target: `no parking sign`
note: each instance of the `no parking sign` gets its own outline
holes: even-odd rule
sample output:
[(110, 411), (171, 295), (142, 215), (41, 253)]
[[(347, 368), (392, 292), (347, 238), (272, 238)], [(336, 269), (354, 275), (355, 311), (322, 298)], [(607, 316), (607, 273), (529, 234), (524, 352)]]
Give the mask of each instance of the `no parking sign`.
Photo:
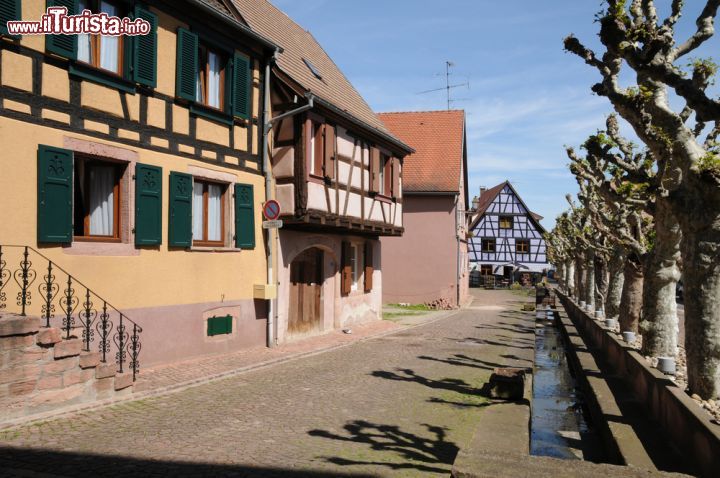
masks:
[(266, 202), (263, 206), (263, 214), (266, 220), (273, 221), (279, 217), (280, 213), (280, 207), (279, 203), (275, 200), (271, 199)]

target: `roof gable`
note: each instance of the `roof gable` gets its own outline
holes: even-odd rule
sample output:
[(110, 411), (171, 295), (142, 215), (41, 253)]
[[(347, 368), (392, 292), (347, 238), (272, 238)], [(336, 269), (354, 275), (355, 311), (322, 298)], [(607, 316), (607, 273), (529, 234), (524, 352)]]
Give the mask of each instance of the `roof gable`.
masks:
[[(385, 135), (389, 134), (386, 127), (309, 31), (304, 29), (283, 12), (266, 0), (232, 0), (238, 11), (253, 30), (269, 38), (284, 49), (278, 55), (276, 65), (280, 70), (303, 88), (374, 129)], [(315, 73), (307, 66), (308, 61), (315, 68)]]
[(414, 149), (415, 153), (406, 156), (403, 163), (403, 192), (459, 192), (467, 172), (463, 165), (465, 146), (465, 113), (461, 110), (435, 111), (378, 113), (378, 115), (392, 133)]
[(517, 201), (519, 208), (518, 213), (527, 215), (529, 219), (541, 233), (546, 233), (545, 229), (540, 223), (541, 216), (531, 211), (509, 181), (504, 182), (483, 192), (480, 197), (478, 202), (477, 215), (470, 227), (471, 230), (476, 228), (483, 218), (488, 214), (501, 215), (505, 212), (510, 213), (510, 211), (503, 211), (498, 198), (501, 193), (512, 195)]

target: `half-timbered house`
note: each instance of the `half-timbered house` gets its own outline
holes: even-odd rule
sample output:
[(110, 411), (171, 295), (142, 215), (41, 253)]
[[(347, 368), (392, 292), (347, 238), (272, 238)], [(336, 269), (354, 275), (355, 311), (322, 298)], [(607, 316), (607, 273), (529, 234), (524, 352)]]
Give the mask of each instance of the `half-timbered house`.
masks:
[(265, 344), (267, 315), (265, 302), (254, 300), (254, 284), (266, 283), (266, 258), (259, 215), (265, 189), (260, 152), (264, 70), (278, 46), (250, 29), (228, 2), (206, 0), (160, 1), (106, 0), (0, 0), (0, 20), (39, 21), (48, 6), (63, 6), (73, 15), (85, 9), (114, 16), (146, 19), (152, 26), (148, 36), (43, 35), (9, 36), (6, 28), (0, 30), (0, 212), (0, 309), (40, 316), (43, 324), (62, 328), (67, 337), (80, 336), (87, 352), (100, 351), (108, 361), (117, 361), (120, 371), (202, 355), (227, 352)]
[(480, 271), (481, 275), (501, 275), (510, 280), (515, 272), (541, 273), (549, 268), (546, 253), (546, 245), (543, 236), (545, 230), (540, 223), (542, 217), (532, 212), (523, 201), (509, 181), (507, 181), (489, 189), (481, 189), (481, 194), (473, 202), (473, 219), (470, 227), (471, 235), (468, 245), (469, 259), (472, 266)]
[(468, 297), (467, 224), (465, 212), (468, 208), (467, 192), (467, 161), (465, 115), (462, 110), (382, 113), (379, 115), (390, 130), (414, 148), (416, 152), (406, 157), (403, 166), (403, 207), (405, 232), (401, 237), (393, 236), (381, 238), (384, 255), (383, 268), (383, 298), (385, 302), (419, 304), (440, 301), (452, 306), (462, 305)]
[(283, 225), (278, 234), (278, 285), (275, 336), (278, 343), (310, 334), (316, 334), (379, 318), (382, 307), (381, 249), (379, 237), (403, 234), (402, 160), (412, 149), (391, 134), (311, 34), (265, 0), (251, 1), (235, 0), (234, 4), (252, 29), (269, 38), (282, 47), (273, 66), (269, 109), (274, 117), (270, 149), (276, 196), (281, 206)]

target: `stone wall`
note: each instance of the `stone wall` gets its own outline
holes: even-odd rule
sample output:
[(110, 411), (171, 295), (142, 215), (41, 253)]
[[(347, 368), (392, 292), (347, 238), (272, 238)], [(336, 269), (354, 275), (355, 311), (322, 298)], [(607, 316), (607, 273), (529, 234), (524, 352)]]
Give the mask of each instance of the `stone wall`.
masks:
[(597, 321), (592, 318), (574, 302), (562, 294), (558, 293), (564, 308), (587, 345), (594, 348), (602, 355), (601, 360), (619, 377), (632, 392), (647, 412), (662, 428), (666, 437), (679, 449), (689, 462), (697, 466), (702, 476), (720, 476), (720, 426), (712, 422), (710, 416), (677, 385), (657, 370), (650, 367), (642, 356), (630, 346), (624, 344)]
[(109, 356), (107, 363), (102, 363), (100, 353), (83, 351), (81, 339), (76, 336), (64, 340), (64, 332), (57, 328), (41, 328), (41, 319), (34, 317), (24, 317), (14, 314), (0, 313), (0, 425), (86, 403), (132, 395), (132, 373), (116, 373), (117, 365)]

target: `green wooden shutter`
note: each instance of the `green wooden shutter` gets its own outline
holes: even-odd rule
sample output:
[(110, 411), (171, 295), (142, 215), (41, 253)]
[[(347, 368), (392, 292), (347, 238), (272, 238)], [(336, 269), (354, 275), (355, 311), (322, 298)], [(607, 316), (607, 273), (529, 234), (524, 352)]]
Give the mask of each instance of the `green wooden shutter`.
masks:
[(216, 325), (217, 323), (216, 317), (209, 317), (207, 320), (207, 336), (213, 336), (218, 334)]
[(215, 316), (207, 318), (207, 335), (212, 336), (224, 334), (232, 334), (232, 318), (231, 314), (226, 316)]
[(38, 243), (71, 243), (73, 228), (72, 222), (73, 218), (73, 152), (69, 150), (39, 144), (38, 153), (38, 203), (37, 207), (38, 231)]
[(134, 37), (133, 42), (133, 49), (134, 53), (133, 64), (133, 78), (135, 82), (154, 88), (157, 84), (157, 32), (158, 20), (156, 15), (148, 10), (139, 6), (135, 6), (135, 18), (140, 18), (148, 21), (151, 25), (151, 32), (146, 35), (142, 35)]
[[(7, 24), (8, 21), (22, 20), (21, 9), (21, 4), (20, 0), (0, 0), (0, 35), (8, 35)], [(12, 38), (20, 38), (16, 35), (13, 35)]]
[(162, 168), (143, 164), (137, 163), (135, 170), (135, 245), (158, 245), (162, 243), (162, 221), (161, 217), (162, 203)]
[(192, 201), (193, 181), (191, 175), (177, 172), (170, 172), (169, 220), (168, 228), (169, 234), (168, 246), (181, 247), (190, 247), (192, 244)]
[(235, 53), (233, 63), (233, 100), (232, 111), (234, 116), (240, 117), (245, 119), (249, 119), (250, 111), (251, 83), (251, 63), (249, 58), (243, 55)]
[(196, 80), (198, 68), (198, 39), (197, 35), (183, 28), (178, 28), (177, 35), (177, 60), (176, 83), (176, 96), (191, 101), (196, 101)]
[(253, 249), (255, 245), (254, 190), (252, 185), (244, 184), (235, 184), (234, 188), (235, 204), (235, 247), (246, 249)]
[[(46, 51), (71, 59), (76, 59), (77, 53), (77, 47), (78, 35), (46, 35)], [(63, 6), (67, 8), (69, 14), (77, 14), (79, 9), (79, 4), (78, 0), (47, 0), (47, 7), (59, 6)]]

